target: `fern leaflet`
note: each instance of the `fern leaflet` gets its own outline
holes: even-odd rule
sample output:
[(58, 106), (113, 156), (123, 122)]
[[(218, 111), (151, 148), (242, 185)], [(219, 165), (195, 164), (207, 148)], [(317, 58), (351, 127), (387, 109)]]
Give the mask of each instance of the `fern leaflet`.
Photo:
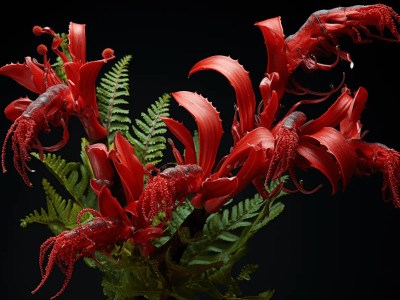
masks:
[(129, 75), (128, 70), (129, 64), (132, 59), (132, 55), (126, 55), (115, 64), (109, 72), (105, 73), (103, 77), (100, 80), (100, 84), (97, 88), (98, 107), (100, 114), (100, 118), (103, 125), (108, 131), (108, 143), (111, 144), (117, 131), (121, 132), (122, 135), (126, 136), (130, 126), (131, 120), (128, 115), (129, 113), (129, 109), (122, 106), (130, 103), (122, 97), (129, 97)]
[(128, 139), (135, 148), (135, 152), (139, 160), (143, 164), (153, 164), (155, 165), (161, 161), (163, 154), (162, 150), (166, 149), (166, 139), (163, 135), (167, 132), (166, 126), (160, 117), (169, 117), (169, 108), (171, 96), (168, 94), (164, 94), (147, 109), (147, 113), (142, 111), (141, 115), (142, 119), (135, 119), (136, 126), (132, 124), (133, 135), (128, 134)]
[(81, 206), (71, 200), (65, 200), (60, 196), (46, 179), (43, 179), (42, 182), (43, 188), (46, 196), (47, 210), (41, 208), (40, 212), (36, 210), (35, 211), (19, 221), (21, 221), (20, 225), (24, 227), (32, 223), (38, 223), (47, 225), (54, 234), (56, 235), (62, 232), (62, 231), (71, 229), (76, 226), (77, 215), (82, 208)]
[[(43, 162), (48, 169), (52, 172), (57, 179), (65, 188), (73, 198), (76, 203), (83, 207), (89, 207), (85, 204), (92, 201), (86, 201), (86, 194), (90, 189), (89, 187), (90, 173), (87, 167), (83, 164), (79, 162), (68, 162), (60, 156), (53, 153), (46, 153), (43, 158)], [(32, 153), (33, 156), (40, 160), (38, 153)]]

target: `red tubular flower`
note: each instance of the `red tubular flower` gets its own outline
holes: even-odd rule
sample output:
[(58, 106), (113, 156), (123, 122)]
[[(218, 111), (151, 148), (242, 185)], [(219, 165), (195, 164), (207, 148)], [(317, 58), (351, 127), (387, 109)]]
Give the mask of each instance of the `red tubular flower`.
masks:
[[(113, 58), (113, 52), (109, 49), (103, 52), (104, 59), (96, 61), (86, 62), (86, 48), (85, 25), (70, 22), (68, 53), (64, 53), (61, 49), (62, 39), (48, 27), (42, 28), (35, 25), (34, 30), (35, 35), (48, 34), (53, 37), (52, 50), (62, 59), (65, 72), (67, 77), (65, 82), (57, 76), (47, 57), (47, 47), (39, 44), (38, 53), (43, 56), (43, 64), (39, 63), (30, 57), (25, 57), (25, 63), (9, 64), (0, 68), (0, 74), (11, 78), (34, 93), (39, 94), (36, 100), (32, 101), (28, 98), (19, 98), (7, 106), (5, 110), (6, 117), (14, 123), (8, 131), (2, 150), (2, 170), (6, 172), (5, 163), (6, 143), (12, 135), (12, 146), (14, 153), (14, 165), (17, 170), (27, 185), (32, 186), (26, 173), (30, 169), (27, 164), (30, 159), (29, 153), (32, 148), (38, 149), (42, 159), (44, 151), (56, 151), (62, 148), (69, 140), (68, 122), (71, 115), (78, 116), (91, 142), (97, 141), (107, 136), (107, 131), (99, 122), (99, 114), (97, 106), (95, 87), (97, 76), (101, 68), (108, 60)], [(41, 131), (50, 132), (51, 127), (63, 126), (63, 135), (61, 141), (51, 146), (43, 146), (37, 137)]]

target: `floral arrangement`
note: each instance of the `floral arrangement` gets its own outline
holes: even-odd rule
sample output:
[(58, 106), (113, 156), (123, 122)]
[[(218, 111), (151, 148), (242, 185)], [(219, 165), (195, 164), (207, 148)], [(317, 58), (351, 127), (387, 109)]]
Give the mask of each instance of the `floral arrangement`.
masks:
[[(71, 280), (76, 262), (82, 259), (90, 267), (98, 269), (103, 275), (102, 284), (104, 295), (109, 299), (196, 299), (204, 294), (216, 299), (273, 299), (274, 290), (268, 290), (256, 295), (242, 295), (241, 282), (250, 280), (258, 265), (252, 264), (241, 265), (249, 240), (284, 211), (284, 196), (298, 192), (310, 194), (322, 187), (321, 183), (308, 188), (310, 184), (298, 179), (301, 172), (316, 170), (329, 181), (334, 195), (339, 189), (345, 190), (353, 176), (368, 176), (375, 173), (382, 173), (382, 198), (400, 208), (400, 153), (382, 144), (365, 140), (360, 118), (368, 97), (367, 91), (363, 86), (352, 92), (346, 85), (344, 76), (342, 82), (324, 93), (311, 90), (297, 81), (295, 76), (298, 71), (321, 72), (333, 70), (343, 60), (353, 64), (350, 54), (339, 47), (339, 38), (346, 36), (356, 43), (379, 39), (390, 42), (400, 42), (400, 34), (397, 28), (400, 17), (389, 5), (378, 4), (333, 9), (314, 12), (295, 34), (285, 37), (279, 16), (256, 23), (263, 35), (268, 52), (268, 63), (265, 74), (258, 86), (262, 97), (258, 102), (248, 72), (237, 60), (221, 55), (210, 56), (194, 64), (188, 75), (204, 70), (212, 70), (224, 75), (236, 93), (235, 110), (230, 132), (233, 143), (227, 153), (219, 153), (223, 128), (219, 113), (209, 100), (196, 92), (182, 91), (162, 95), (136, 119), (130, 118), (128, 66), (133, 56), (127, 55), (118, 59), (109, 47), (102, 52), (102, 59), (90, 61), (86, 58), (85, 24), (70, 22), (68, 34), (55, 32), (49, 27), (34, 26), (34, 35), (48, 35), (52, 39), (50, 49), (42, 44), (36, 48), (41, 60), (27, 56), (24, 63), (9, 64), (0, 68), (0, 74), (9, 77), (37, 96), (34, 101), (25, 96), (14, 100), (5, 109), (4, 114), (12, 123), (4, 139), (1, 159), (3, 172), (7, 170), (8, 145), (11, 145), (14, 166), (25, 184), (31, 187), (29, 161), (36, 158), (51, 171), (59, 186), (54, 186), (49, 179), (43, 177), (42, 184), (48, 207), (36, 210), (21, 220), (22, 227), (35, 223), (46, 225), (53, 233), (40, 247), (39, 266), (42, 277), (33, 294), (43, 287), (56, 266), (66, 275), (52, 299), (61, 295)], [(68, 123), (71, 117), (79, 119), (85, 134), (81, 138), (80, 161), (69, 162), (56, 152), (67, 146), (70, 135)], [(170, 113), (170, 104), (173, 99), (194, 118), (197, 128), (191, 130)], [(43, 133), (51, 133), (57, 126), (62, 132), (62, 139), (53, 145), (43, 146)], [(318, 117), (310, 118), (300, 109), (307, 105), (322, 106)], [(243, 191), (251, 185), (257, 192), (252, 198), (243, 197)], [(290, 106), (283, 102), (288, 93), (298, 99)], [(111, 70), (101, 75), (102, 67), (114, 61)], [(165, 161), (165, 151), (172, 151), (174, 161)], [(58, 189), (68, 192), (70, 199), (64, 199)], [(322, 103), (332, 100), (330, 107), (323, 109)], [(51, 64), (50, 54), (56, 55), (55, 62)], [(332, 56), (334, 60), (328, 63), (323, 60)]]

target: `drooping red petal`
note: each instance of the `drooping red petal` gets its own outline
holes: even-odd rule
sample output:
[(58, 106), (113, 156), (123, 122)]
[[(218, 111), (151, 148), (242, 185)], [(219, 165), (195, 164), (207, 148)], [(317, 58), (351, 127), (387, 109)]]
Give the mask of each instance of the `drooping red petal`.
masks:
[(152, 228), (148, 228), (140, 230), (134, 233), (133, 239), (135, 243), (140, 244), (144, 244), (148, 242), (152, 239), (160, 237), (163, 235), (163, 230), (160, 228), (150, 227)]
[(342, 188), (345, 189), (349, 182), (352, 177), (356, 163), (356, 157), (353, 149), (343, 135), (333, 128), (329, 127), (324, 127), (318, 132), (308, 136), (316, 140), (320, 143), (327, 148), (328, 152), (330, 152), (335, 158), (338, 164), (341, 171), (341, 175), (343, 184)]
[(266, 73), (271, 74), (275, 72), (279, 75), (279, 80), (272, 81), (272, 90), (275, 90), (278, 94), (279, 100), (283, 95), (285, 86), (287, 82), (289, 74), (287, 64), (285, 44), (285, 37), (282, 26), (281, 22), (281, 18), (279, 17), (271, 18), (254, 24), (259, 27), (263, 35), (266, 46), (267, 47), (268, 61)]
[(297, 148), (300, 155), (302, 155), (310, 164), (314, 168), (318, 170), (325, 175), (330, 182), (332, 187), (332, 194), (335, 194), (337, 191), (338, 182), (340, 177), (340, 172), (338, 167), (334, 160), (330, 154), (326, 152), (326, 150), (321, 147), (316, 146), (310, 143), (300, 143)]
[(4, 111), (5, 115), (10, 121), (14, 122), (26, 109), (32, 102), (33, 101), (26, 97), (20, 98), (13, 101), (8, 105), (6, 107)]
[(69, 41), (69, 50), (74, 62), (82, 63), (82, 64), (86, 63), (86, 41), (85, 28), (85, 24), (79, 24), (71, 22), (70, 21), (69, 29), (69, 33), (68, 37)]
[(110, 151), (110, 157), (113, 161), (115, 168), (116, 168), (122, 182), (128, 204), (133, 201), (138, 199), (142, 193), (143, 189), (144, 172), (143, 167), (137, 157), (134, 153), (134, 148), (118, 131), (115, 137), (115, 150)]
[(113, 197), (109, 189), (105, 186), (103, 186), (100, 190), (98, 198), (99, 210), (102, 215), (106, 217), (112, 217), (117, 218), (123, 220), (124, 223), (129, 224), (130, 224), (130, 221), (126, 214), (126, 213), (115, 197)]
[(221, 119), (219, 117), (219, 113), (207, 99), (196, 93), (185, 91), (180, 91), (172, 93), (173, 96), (178, 103), (191, 113), (197, 123), (199, 138), (199, 159), (198, 163), (203, 169), (205, 175), (209, 175), (214, 164), (223, 131)]
[(349, 94), (349, 90), (345, 89), (335, 102), (330, 106), (326, 112), (317, 119), (311, 120), (304, 124), (301, 128), (302, 134), (311, 134), (319, 130), (324, 127), (334, 127), (338, 125), (344, 118), (346, 118), (352, 105), (354, 100), (352, 96)]
[(166, 125), (171, 132), (181, 141), (185, 148), (184, 157), (184, 163), (187, 164), (195, 164), (197, 160), (196, 155), (194, 143), (192, 135), (188, 129), (181, 123), (171, 118), (163, 117), (161, 117), (161, 119)]
[(226, 56), (220, 55), (216, 55), (204, 59), (195, 64), (191, 69), (189, 73), (189, 76), (201, 70), (214, 70), (225, 76), (233, 87), (236, 94), (236, 100), (240, 122), (240, 127), (243, 135), (254, 128), (254, 118), (256, 102), (251, 80), (248, 73), (238, 61)]
[(45, 89), (43, 81), (44, 77), (44, 71), (32, 62), (32, 59), (29, 57), (25, 57), (25, 64), (15, 63), (17, 64), (9, 64), (4, 66), (0, 68), (0, 75), (3, 75), (9, 77), (17, 82), (29, 90), (35, 93), (39, 94), (44, 93)]
[(256, 145), (261, 148), (265, 150), (274, 148), (274, 138), (271, 132), (267, 129), (263, 127), (258, 127), (245, 135), (242, 139), (241, 138), (228, 155), (219, 169), (216, 173), (212, 175), (212, 179), (213, 178), (225, 177), (239, 162), (239, 164), (243, 163), (249, 154), (250, 150)]

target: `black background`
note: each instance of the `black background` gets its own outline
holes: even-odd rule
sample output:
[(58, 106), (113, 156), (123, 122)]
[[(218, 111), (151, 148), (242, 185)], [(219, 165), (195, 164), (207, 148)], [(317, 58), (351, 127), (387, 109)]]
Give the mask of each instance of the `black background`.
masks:
[[(272, 17), (281, 16), (285, 34), (289, 35), (295, 32), (315, 10), (344, 6), (374, 3), (367, 1), (309, 1), (305, 4), (293, 4), (288, 1), (274, 1), (273, 6), (254, 4), (249, 1), (219, 7), (192, 4), (188, 7), (153, 3), (147, 6), (132, 5), (127, 2), (111, 1), (86, 8), (72, 3), (45, 4), (41, 1), (32, 6), (23, 5), (2, 11), (1, 27), (0, 66), (13, 62), (22, 62), (25, 56), (38, 57), (35, 49), (39, 43), (49, 43), (49, 37), (35, 37), (30, 30), (35, 25), (50, 26), (57, 32), (67, 32), (69, 21), (86, 24), (88, 60), (99, 59), (103, 48), (112, 47), (118, 59), (127, 54), (134, 55), (130, 70), (131, 78), (131, 113), (136, 117), (145, 107), (164, 93), (182, 90), (197, 91), (214, 103), (221, 114), (228, 135), (233, 111), (234, 93), (227, 80), (215, 72), (201, 72), (188, 79), (187, 74), (192, 65), (201, 59), (216, 54), (229, 55), (240, 62), (250, 73), (258, 97), (258, 86), (266, 67), (266, 52), (261, 33), (254, 23)], [(277, 289), (273, 300), (318, 299), (400, 299), (400, 247), (398, 243), (400, 224), (400, 210), (382, 202), (380, 195), (381, 177), (376, 175), (369, 178), (354, 178), (345, 192), (331, 196), (329, 186), (312, 195), (293, 195), (285, 199), (286, 209), (282, 215), (256, 236), (249, 246), (246, 262), (260, 264), (252, 283), (244, 287), (250, 295), (271, 288)], [(28, 188), (16, 173), (11, 162), (12, 152), (8, 144), (7, 174), (0, 174), (1, 194), (1, 299), (47, 299), (61, 287), (64, 278), (56, 268), (44, 287), (34, 297), (29, 293), (40, 281), (38, 258), (40, 244), (51, 235), (48, 229), (36, 224), (24, 229), (19, 226), (19, 219), (45, 204), (40, 182), (41, 177), (47, 174), (41, 165), (32, 160), (31, 166), (38, 171), (30, 175), (35, 187)], [(400, 44), (380, 42), (366, 45), (353, 45), (344, 40), (343, 49), (351, 52), (356, 67), (350, 71), (348, 64), (340, 64), (340, 72), (345, 71), (347, 84), (353, 89), (363, 86), (369, 91), (369, 100), (363, 115), (364, 128), (370, 131), (365, 140), (373, 142), (378, 141), (399, 150), (398, 128), (399, 115), (396, 106), (400, 100), (399, 92)], [(104, 299), (100, 284), (100, 273), (79, 262), (76, 266), (71, 282), (60, 299), (84, 298)], [(12, 100), (30, 93), (8, 78), (0, 77), (0, 111)], [(70, 125), (71, 139), (62, 153), (73, 159), (78, 159), (81, 128), (78, 121), (72, 120)], [(10, 122), (3, 116), (0, 120), (0, 140), (2, 144)], [(186, 113), (173, 102), (172, 115), (179, 120), (187, 119)], [(400, 13), (399, 1), (385, 1), (389, 5)], [(322, 88), (339, 81), (336, 77), (325, 82), (321, 79)], [(229, 137), (224, 137), (224, 147), (230, 142)]]

